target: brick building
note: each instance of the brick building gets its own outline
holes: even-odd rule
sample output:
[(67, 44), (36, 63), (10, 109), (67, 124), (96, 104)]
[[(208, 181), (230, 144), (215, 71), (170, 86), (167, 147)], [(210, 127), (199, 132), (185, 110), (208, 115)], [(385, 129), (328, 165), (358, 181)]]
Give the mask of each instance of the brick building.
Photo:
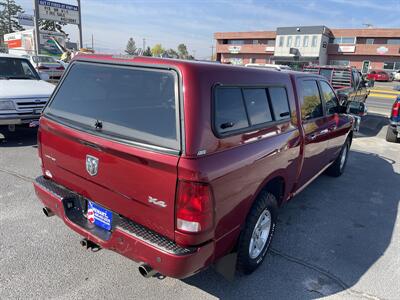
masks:
[(376, 28), (358, 29), (330, 29), (325, 26), (305, 26), (301, 27), (281, 27), (274, 31), (238, 32), (215, 32), (217, 60), (223, 63), (237, 64), (258, 63), (268, 63), (285, 64), (300, 68), (304, 65), (313, 64), (348, 65), (357, 67), (365, 73), (370, 69), (381, 69), (394, 70), (400, 69), (400, 29), (380, 29)]

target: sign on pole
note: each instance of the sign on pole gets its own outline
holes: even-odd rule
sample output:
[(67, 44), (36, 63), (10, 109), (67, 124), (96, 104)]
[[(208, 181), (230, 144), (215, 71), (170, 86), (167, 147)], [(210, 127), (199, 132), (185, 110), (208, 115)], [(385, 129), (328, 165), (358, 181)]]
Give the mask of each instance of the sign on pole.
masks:
[(83, 47), (82, 26), (81, 11), (81, 7), (80, 0), (76, 0), (78, 5), (73, 5), (51, 1), (43, 0), (33, 0), (34, 6), (34, 11), (35, 41), (35, 50), (36, 54), (39, 54), (39, 20), (46, 20), (63, 23), (77, 25), (79, 30), (79, 39), (80, 47)]
[(19, 25), (24, 26), (34, 26), (34, 19), (33, 15), (25, 14), (18, 14), (17, 18), (18, 20)]
[(39, 18), (42, 19), (59, 22), (78, 25), (80, 24), (80, 15), (78, 6), (72, 5), (56, 2), (43, 0), (39, 0), (38, 7)]

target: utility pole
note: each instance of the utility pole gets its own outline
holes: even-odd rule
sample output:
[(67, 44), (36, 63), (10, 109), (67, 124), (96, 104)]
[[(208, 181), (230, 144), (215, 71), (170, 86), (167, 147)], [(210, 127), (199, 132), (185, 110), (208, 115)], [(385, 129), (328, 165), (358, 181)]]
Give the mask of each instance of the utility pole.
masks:
[(143, 38), (143, 47), (142, 48), (144, 53), (146, 45), (146, 40), (147, 39)]
[(35, 49), (34, 53), (37, 57), (38, 54), (40, 54), (39, 47), (40, 43), (39, 38), (40, 40), (39, 23), (39, 9), (38, 0), (33, 0), (34, 8), (34, 30), (35, 34), (34, 35)]
[(92, 32), (91, 39), (91, 48), (94, 52), (94, 37)]
[(213, 45), (209, 48), (211, 48), (211, 61), (213, 61), (214, 49), (214, 45)]
[(83, 41), (82, 26), (81, 9), (81, 1), (79, 0), (77, 0), (79, 13), (79, 26), (78, 24), (79, 32), (79, 38), (80, 48), (84, 47), (83, 46)]

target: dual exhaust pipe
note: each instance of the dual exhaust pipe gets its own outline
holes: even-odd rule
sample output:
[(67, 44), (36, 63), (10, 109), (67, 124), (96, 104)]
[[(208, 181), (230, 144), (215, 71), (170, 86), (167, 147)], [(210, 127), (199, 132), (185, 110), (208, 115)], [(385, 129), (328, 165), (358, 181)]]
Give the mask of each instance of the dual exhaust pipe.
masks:
[(159, 273), (151, 267), (147, 264), (141, 264), (138, 269), (140, 274), (145, 278), (150, 278)]
[(53, 211), (51, 211), (48, 207), (44, 207), (43, 209), (43, 213), (47, 216), (45, 217), (51, 217), (55, 215)]
[[(138, 268), (139, 273), (145, 278), (150, 278), (159, 273), (151, 267), (147, 264), (141, 264)], [(100, 250), (101, 248), (100, 246), (93, 242), (85, 238), (80, 241), (80, 245), (95, 252)], [(55, 215), (54, 212), (47, 207), (43, 207), (43, 213), (44, 213), (46, 217), (51, 217)]]

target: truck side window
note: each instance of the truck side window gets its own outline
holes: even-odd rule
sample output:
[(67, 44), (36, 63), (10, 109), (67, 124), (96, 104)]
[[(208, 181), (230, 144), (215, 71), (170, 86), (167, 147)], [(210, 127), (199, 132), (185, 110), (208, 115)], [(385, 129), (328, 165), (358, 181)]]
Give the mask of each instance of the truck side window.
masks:
[(266, 90), (262, 88), (243, 88), (243, 94), (245, 101), (251, 125), (255, 125), (264, 123), (272, 121), (272, 118), (269, 106), (267, 97)]
[(285, 88), (281, 87), (272, 87), (268, 88), (272, 106), (273, 110), (274, 116), (275, 121), (278, 121), (290, 118), (290, 113), (287, 94)]
[(301, 82), (301, 85), (303, 97), (303, 102), (301, 106), (302, 120), (308, 120), (316, 118), (323, 116), (322, 102), (321, 101), (319, 91), (316, 80), (306, 80)]
[(338, 112), (338, 101), (334, 92), (327, 82), (323, 81), (320, 81), (321, 91), (322, 97), (325, 104), (326, 110), (327, 115), (331, 115)]
[(249, 125), (247, 117), (246, 112), (242, 98), (242, 93), (240, 88), (217, 88), (215, 96), (215, 128), (219, 134), (222, 134), (231, 131), (248, 127)]

